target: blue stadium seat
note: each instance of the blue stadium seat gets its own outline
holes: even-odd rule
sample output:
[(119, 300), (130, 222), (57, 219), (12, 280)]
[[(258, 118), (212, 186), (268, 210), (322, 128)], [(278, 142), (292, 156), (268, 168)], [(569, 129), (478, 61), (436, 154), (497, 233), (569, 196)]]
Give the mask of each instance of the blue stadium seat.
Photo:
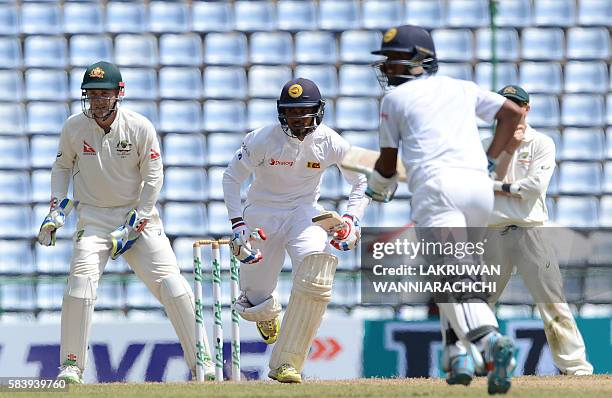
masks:
[(204, 129), (208, 131), (237, 131), (241, 132), (246, 129), (247, 115), (245, 103), (241, 101), (227, 101), (209, 100), (204, 103)]
[(320, 63), (335, 64), (338, 57), (338, 51), (335, 37), (332, 33), (316, 31), (312, 32), (304, 31), (295, 33), (295, 60), (297, 64), (308, 63)]
[(340, 95), (347, 96), (380, 96), (382, 92), (380, 85), (376, 76), (375, 70), (369, 65), (342, 65), (339, 71), (340, 91)]
[(349, 98), (343, 97), (336, 100), (336, 126), (341, 129), (360, 130), (373, 130), (378, 128), (379, 117), (378, 114), (378, 100), (371, 98)]
[(343, 197), (344, 193), (340, 189), (341, 186), (339, 178), (341, 178), (339, 175), (339, 171), (337, 167), (328, 167), (324, 172), (323, 177), (321, 181), (321, 188), (320, 190), (322, 199), (336, 200), (342, 195)]
[(26, 34), (44, 34), (49, 35), (62, 34), (61, 15), (60, 5), (56, 4), (32, 3), (24, 3), (21, 7), (21, 16), (20, 20), (21, 24), (21, 33)]
[(530, 103), (531, 109), (527, 117), (527, 122), (534, 126), (547, 127), (557, 127), (559, 123), (560, 118), (559, 103), (557, 97), (550, 95), (535, 94), (530, 96)]
[(64, 68), (67, 64), (67, 44), (66, 39), (62, 37), (46, 36), (27, 36), (24, 41), (24, 63), (26, 67)]
[(587, 28), (574, 27), (567, 30), (567, 59), (579, 59), (583, 60), (594, 59), (600, 59), (608, 62), (610, 58), (610, 34), (608, 29), (599, 27)]
[(247, 95), (247, 78), (245, 69), (241, 67), (224, 67), (210, 66), (205, 68), (204, 72), (203, 87), (203, 96), (207, 98), (245, 99)]
[(599, 126), (605, 124), (605, 114), (604, 101), (603, 97), (598, 95), (576, 94), (569, 94), (564, 96), (562, 104), (562, 123), (567, 126)]
[(219, 1), (194, 1), (192, 4), (192, 27), (194, 31), (201, 32), (224, 32), (232, 30), (234, 27), (234, 10), (231, 3)]
[(66, 100), (68, 97), (68, 78), (66, 73), (62, 70), (34, 69), (28, 69), (25, 74), (26, 94), (28, 100)]
[(410, 201), (408, 200), (397, 199), (381, 207), (381, 211), (380, 218), (376, 226), (385, 227), (405, 227), (411, 223), (411, 210)]
[(403, 21), (403, 2), (399, 0), (364, 0), (362, 4), (362, 26), (367, 29), (386, 30), (393, 26), (401, 25)]
[(36, 263), (38, 272), (43, 273), (51, 273), (68, 274), (70, 268), (73, 243), (71, 240), (63, 239), (57, 239), (55, 247), (46, 247), (36, 244), (35, 247)]
[(447, 76), (458, 79), (471, 81), (473, 78), (473, 69), (471, 64), (467, 63), (439, 63), (439, 67), (438, 74), (443, 76)]
[(609, 93), (606, 98), (607, 109), (606, 112), (607, 118), (607, 122), (606, 120), (607, 125), (612, 125), (612, 94)]
[(103, 33), (105, 28), (104, 25), (104, 17), (101, 3), (91, 2), (87, 3), (83, 2), (66, 2), (63, 7), (63, 32), (73, 34), (79, 33), (90, 34)]
[(206, 152), (206, 146), (203, 134), (165, 134), (163, 141), (164, 165), (169, 166), (203, 166), (207, 163)]
[(0, 181), (0, 202), (3, 203), (25, 204), (30, 202), (31, 198), (30, 191), (30, 178), (28, 172), (24, 171), (3, 171)]
[(156, 71), (150, 68), (131, 68), (125, 67), (121, 69), (122, 78), (125, 83), (125, 98), (130, 100), (135, 99), (156, 99), (158, 95), (158, 83)]
[(266, 0), (254, 1), (247, 1), (239, 0), (234, 2), (235, 20), (235, 29), (241, 31), (270, 31), (276, 29), (276, 15), (275, 4), (271, 1)]
[[(600, 203), (599, 210), (600, 214), (599, 223), (599, 227), (612, 228), (612, 195), (606, 195), (601, 198)], [(609, 262), (609, 257), (608, 260)]]
[(546, 135), (553, 140), (555, 147), (555, 151), (556, 149), (555, 155), (556, 159), (560, 159), (561, 157), (561, 135), (559, 130), (557, 129), (552, 129), (549, 128), (545, 129), (538, 129), (539, 132)]
[(248, 53), (246, 36), (242, 33), (235, 32), (231, 33), (211, 33), (207, 34), (204, 42), (205, 48), (205, 63), (215, 65), (219, 64), (238, 65), (245, 65), (247, 62)]
[(125, 302), (128, 308), (138, 307), (139, 308), (145, 307), (146, 308), (163, 308), (162, 304), (157, 300), (142, 281), (134, 279), (127, 282), (125, 290)]
[[(360, 298), (359, 290), (360, 286), (359, 282), (357, 280), (350, 278), (338, 279), (334, 286), (334, 295), (332, 299), (332, 303), (338, 305), (354, 305), (359, 302)], [(344, 261), (346, 267), (353, 265), (353, 269), (358, 269), (358, 266), (354, 262), (357, 258), (354, 251), (352, 250), (347, 253), (346, 257), (353, 257), (350, 259), (341, 258), (341, 261)]]
[[(18, 282), (16, 283), (3, 284), (1, 288), (0, 295), (1, 299), (0, 304), (4, 310), (33, 311), (36, 307), (36, 303), (33, 284), (23, 284)], [(43, 286), (39, 284), (39, 288)], [(60, 297), (62, 293), (60, 290)]]
[(606, 63), (602, 62), (592, 62), (570, 61), (565, 65), (565, 91), (571, 93), (605, 93), (608, 89), (608, 72)]
[(523, 27), (530, 26), (532, 22), (532, 15), (531, 0), (505, 0), (497, 3), (497, 7), (496, 22), (498, 26), (507, 27)]
[(19, 274), (31, 273), (35, 271), (35, 263), (33, 257), (31, 248), (32, 244), (30, 240), (0, 240), (0, 273)]
[[(374, 150), (379, 150), (379, 140), (377, 132), (363, 131), (346, 131), (342, 133), (342, 137), (346, 139), (351, 145)], [(344, 182), (346, 190), (350, 188), (345, 181)]]
[(596, 198), (592, 197), (562, 197), (557, 200), (557, 215), (555, 220), (557, 224), (567, 227), (595, 227), (598, 223), (598, 202)]
[(175, 65), (198, 66), (202, 63), (203, 58), (202, 49), (202, 42), (200, 36), (194, 33), (176, 34), (168, 33), (160, 36), (159, 41), (159, 56), (160, 64), (165, 65)]
[(108, 60), (112, 59), (113, 49), (113, 43), (110, 37), (105, 35), (75, 35), (70, 38), (70, 65), (75, 66), (86, 67), (100, 60)]
[(19, 22), (17, 8), (14, 4), (2, 4), (0, 7), (0, 34), (5, 35), (9, 35), (16, 36), (19, 32)]
[(21, 44), (18, 38), (10, 37), (0, 37), (0, 67), (7, 68), (19, 68), (22, 64), (23, 59), (22, 58)]
[(31, 102), (27, 104), (27, 130), (31, 133), (61, 134), (62, 125), (69, 115), (68, 108), (65, 103), (35, 102)]
[(338, 76), (335, 65), (299, 65), (295, 68), (294, 75), (296, 77), (302, 77), (307, 78), (315, 82), (319, 88), (323, 97), (325, 98), (338, 96)]
[(520, 62), (520, 84), (528, 93), (560, 94), (562, 90), (562, 76), (560, 64), (555, 62)]
[(340, 36), (340, 61), (344, 63), (370, 63), (381, 59), (381, 57), (376, 55), (371, 54), (371, 51), (379, 49), (382, 41), (382, 36), (380, 32), (376, 31), (352, 30), (352, 31), (343, 31)]
[(280, 94), (282, 88), (286, 82), (292, 79), (292, 72), (289, 66), (258, 66), (260, 65), (250, 67), (248, 74), (248, 92), (250, 97), (271, 98), (277, 98)]
[(252, 130), (273, 123), (278, 123), (278, 115), (276, 105), (276, 99), (251, 99), (248, 103), (248, 108), (247, 112), (248, 116), (247, 126), (249, 130)]
[(11, 225), (11, 228), (6, 228), (0, 229), (0, 238), (31, 238), (31, 210), (29, 205), (0, 205), (0, 221), (4, 225)]
[(602, 26), (609, 27), (612, 23), (612, 3), (608, 0), (581, 0), (578, 5), (579, 6), (578, 13), (578, 24), (585, 26)]
[[(96, 308), (101, 309), (121, 309), (125, 302), (123, 288), (123, 284), (119, 281), (117, 281), (102, 279), (98, 287), (96, 294)], [(115, 262), (111, 260), (109, 263)], [(107, 313), (106, 315), (111, 315)]]
[(491, 63), (481, 62), (476, 65), (475, 74), (475, 81), (481, 86), (489, 90), (494, 90), (496, 91), (509, 84), (515, 84), (518, 80), (518, 73), (515, 63), (501, 63), (497, 64), (496, 75), (496, 87), (492, 87), (493, 68)]
[(358, 1), (352, 0), (319, 0), (319, 28), (327, 30), (341, 31), (359, 28), (360, 20), (360, 5)]
[(146, 31), (147, 24), (146, 15), (147, 17), (146, 6), (142, 1), (131, 2), (111, 1), (107, 3), (106, 10), (107, 10), (106, 21), (106, 31), (113, 33), (142, 33)]
[(170, 235), (181, 235), (204, 236), (208, 230), (208, 221), (206, 217), (206, 213), (204, 207), (201, 203), (178, 203), (168, 202), (164, 207), (164, 215), (163, 219), (166, 233)]
[(210, 202), (207, 207), (208, 207), (208, 217), (210, 225), (209, 230), (211, 234), (227, 236), (231, 234), (231, 224), (229, 223), (229, 219), (226, 206), (224, 202)]
[(114, 58), (116, 63), (120, 66), (138, 66), (153, 67), (158, 64), (158, 60), (157, 43), (155, 37), (149, 34), (118, 34), (115, 39)]
[(527, 28), (523, 30), (521, 39), (522, 49), (522, 57), (526, 60), (544, 60), (559, 61), (564, 58), (565, 42), (563, 30), (558, 28)]
[(317, 18), (316, 20), (317, 6), (314, 0), (279, 0), (277, 3), (278, 28), (282, 30), (294, 31), (313, 30), (317, 28)]
[[(31, 219), (32, 221), (30, 231), (29, 231), (31, 236), (35, 236), (39, 233), (40, 224), (45, 217), (49, 211), (49, 202), (46, 203), (36, 204), (31, 212)], [(76, 222), (77, 216), (75, 212), (68, 215), (65, 221), (64, 226), (57, 231), (57, 238), (63, 238), (70, 239), (76, 231)], [(71, 193), (71, 189), (67, 192)]]
[(235, 152), (240, 148), (245, 134), (217, 133), (210, 133), (207, 138), (208, 150), (208, 163), (215, 165), (227, 165), (233, 157)]
[(468, 29), (437, 29), (432, 32), (432, 36), (436, 47), (436, 53), (439, 60), (446, 61), (471, 61), (473, 58), (473, 51), (474, 47), (473, 42), (473, 33)]
[(561, 160), (584, 160), (599, 161), (605, 159), (604, 147), (605, 137), (602, 130), (598, 129), (586, 129), (566, 128), (563, 133), (563, 139), (561, 155)]
[(164, 185), (164, 194), (165, 200), (194, 201), (203, 201), (207, 199), (206, 176), (204, 170), (197, 168), (174, 167), (170, 167), (165, 170)]
[(548, 196), (549, 195), (556, 195), (559, 193), (558, 186), (558, 172), (555, 168), (555, 170), (552, 175), (546, 192)]
[[(517, 61), (519, 58), (519, 52), (520, 42), (517, 30), (510, 28), (498, 29), (496, 32), (496, 58), (500, 61)], [(492, 51), (491, 46), (492, 36), (490, 28), (484, 28), (478, 30), (476, 34), (476, 58), (484, 60), (490, 60), (492, 57)]]
[(30, 163), (32, 168), (51, 168), (55, 160), (59, 145), (59, 135), (50, 136), (44, 135), (40, 135), (38, 136), (32, 136), (30, 143)]
[[(80, 100), (81, 96), (82, 94), (81, 86), (82, 80), (84, 76), (85, 71), (85, 67), (74, 67), (69, 72), (69, 92), (71, 100)], [(80, 107), (80, 101), (79, 102)]]
[(447, 12), (446, 19), (448, 27), (483, 27), (489, 25), (489, 8), (487, 0), (455, 0), (447, 3)]
[(22, 74), (19, 70), (0, 70), (0, 100), (5, 101), (19, 101), (23, 99), (24, 95), (24, 84)]
[(199, 99), (202, 94), (202, 76), (199, 68), (195, 67), (164, 67), (159, 70), (159, 89), (160, 97), (165, 98), (194, 99)]
[(565, 161), (559, 167), (559, 192), (562, 194), (587, 194), (596, 195), (600, 193), (601, 189), (601, 181), (602, 169), (600, 163), (590, 162), (573, 162)]
[(28, 142), (26, 137), (6, 137), (0, 136), (0, 147), (6, 152), (0, 159), (0, 168), (24, 169), (29, 167), (29, 155)]
[(39, 203), (49, 203), (50, 198), (51, 194), (51, 169), (32, 170), (31, 183), (31, 187), (30, 191), (32, 196), (32, 201)]
[(224, 199), (224, 195), (222, 187), (222, 180), (225, 167), (212, 167), (208, 169), (208, 182), (209, 192), (208, 194), (210, 199), (222, 200)]
[(293, 46), (291, 34), (287, 32), (256, 32), (251, 35), (250, 40), (250, 62), (253, 64), (293, 64)]
[(567, 27), (575, 25), (576, 16), (576, 12), (575, 8), (576, 2), (573, 0), (536, 0), (534, 3), (534, 24), (538, 26), (554, 26)]
[(164, 132), (189, 133), (201, 131), (202, 121), (202, 108), (199, 101), (185, 101), (165, 100), (160, 102), (160, 130)]
[(609, 161), (604, 164), (604, 169), (602, 185), (602, 192), (606, 193), (607, 194), (612, 194), (612, 162), (610, 161)]
[(592, 252), (589, 258), (589, 263), (595, 265), (603, 265), (607, 266), (609, 264), (609, 260), (612, 256), (612, 233), (608, 232), (594, 232), (589, 235), (589, 242), (592, 249)]
[[(180, 237), (175, 239), (172, 243), (172, 247), (177, 259), (178, 267), (184, 272), (193, 272), (193, 242), (199, 237)], [(208, 264), (203, 261), (202, 262), (203, 269)], [(204, 252), (207, 250), (202, 250), (202, 256), (204, 256)], [(210, 269), (210, 266), (207, 267)]]
[(190, 30), (190, 13), (189, 4), (181, 2), (157, 1), (152, 1), (149, 5), (149, 13), (148, 30), (155, 33), (177, 32), (181, 33)]
[(149, 101), (131, 100), (127, 99), (123, 100), (121, 106), (128, 109), (132, 110), (146, 117), (157, 129), (159, 125), (159, 118), (157, 104), (153, 101)]
[(422, 26), (426, 28), (439, 28), (445, 26), (445, 21), (444, 6), (442, 0), (406, 0), (405, 7), (405, 17), (406, 23), (414, 25)]
[[(608, 127), (606, 131), (606, 136), (607, 138), (606, 143), (606, 157), (608, 160), (612, 160), (612, 127)], [(610, 103), (611, 99), (609, 97), (608, 99), (608, 103)]]

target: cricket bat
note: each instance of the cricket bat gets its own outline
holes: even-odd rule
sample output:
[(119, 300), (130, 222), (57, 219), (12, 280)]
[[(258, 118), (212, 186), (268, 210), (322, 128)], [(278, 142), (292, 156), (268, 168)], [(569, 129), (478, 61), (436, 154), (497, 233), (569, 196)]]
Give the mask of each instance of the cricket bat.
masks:
[[(364, 174), (368, 176), (372, 173), (375, 164), (380, 154), (378, 151), (368, 149), (354, 146), (352, 146), (342, 161), (341, 166), (346, 169)], [(398, 181), (406, 181), (406, 170), (400, 158), (398, 156), (397, 165)]]
[(312, 222), (318, 225), (322, 228), (329, 234), (338, 231), (344, 227), (344, 222), (341, 217), (337, 212), (333, 211), (325, 211), (319, 215), (312, 218)]

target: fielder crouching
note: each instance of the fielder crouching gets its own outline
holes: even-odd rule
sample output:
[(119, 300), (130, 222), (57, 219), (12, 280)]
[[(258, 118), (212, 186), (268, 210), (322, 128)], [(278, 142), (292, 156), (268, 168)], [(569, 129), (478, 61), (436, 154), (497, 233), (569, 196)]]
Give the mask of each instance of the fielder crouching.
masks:
[[(243, 319), (256, 322), (258, 330), (266, 343), (276, 343), (271, 357), (269, 377), (282, 383), (300, 383), (302, 379), (300, 373), (331, 296), (332, 286), (337, 260), (329, 251), (327, 232), (311, 220), (324, 210), (317, 202), (320, 195), (320, 184), (325, 169), (337, 164), (344, 177), (352, 186), (346, 211), (343, 217), (345, 227), (334, 235), (331, 244), (339, 250), (352, 250), (360, 238), (359, 220), (370, 200), (364, 195), (367, 184), (365, 176), (341, 168), (340, 164), (350, 145), (342, 137), (322, 123), (325, 104), (315, 83), (307, 79), (299, 78), (286, 83), (277, 102), (279, 122), (253, 131), (246, 135), (242, 145), (236, 152), (223, 176), (223, 186), (225, 202), (232, 225), (233, 235), (230, 245), (235, 256), (245, 265), (240, 269), (240, 285), (242, 293), (235, 307)], [(290, 298), (281, 326), (279, 320), (281, 306), (274, 293), (285, 256), (286, 251), (292, 260), (293, 284)], [(240, 186), (251, 175), (255, 176), (249, 189), (245, 206), (241, 207)], [(267, 238), (262, 238), (259, 228), (266, 232)]]

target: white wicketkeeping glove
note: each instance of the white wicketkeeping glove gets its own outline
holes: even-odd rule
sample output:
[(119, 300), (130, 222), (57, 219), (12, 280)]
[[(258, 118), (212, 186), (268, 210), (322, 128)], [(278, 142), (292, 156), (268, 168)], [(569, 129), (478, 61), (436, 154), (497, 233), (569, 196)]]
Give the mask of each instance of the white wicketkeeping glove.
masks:
[(146, 226), (149, 220), (148, 218), (140, 217), (135, 209), (129, 212), (126, 218), (126, 222), (110, 233), (111, 240), (112, 242), (111, 257), (114, 260), (131, 248), (140, 236), (141, 233)]
[(258, 228), (252, 231), (249, 229), (244, 221), (240, 220), (232, 225), (233, 234), (229, 244), (233, 254), (241, 263), (252, 264), (262, 261), (263, 257), (260, 250), (253, 250), (250, 243), (255, 240), (266, 240), (266, 236), (262, 229)]
[(350, 214), (345, 214), (342, 216), (344, 223), (344, 227), (334, 233), (334, 237), (329, 243), (338, 250), (343, 251), (348, 251), (354, 249), (359, 241), (361, 234), (361, 229), (358, 218)]
[(44, 246), (54, 246), (56, 242), (56, 231), (64, 225), (66, 218), (72, 209), (74, 205), (73, 201), (67, 198), (60, 200), (57, 198), (52, 198), (50, 211), (42, 223), (38, 235), (37, 239), (39, 243)]
[(396, 173), (391, 177), (387, 178), (382, 176), (377, 170), (374, 170), (368, 177), (368, 185), (365, 194), (373, 200), (380, 202), (387, 202), (391, 201), (398, 187), (398, 174)]

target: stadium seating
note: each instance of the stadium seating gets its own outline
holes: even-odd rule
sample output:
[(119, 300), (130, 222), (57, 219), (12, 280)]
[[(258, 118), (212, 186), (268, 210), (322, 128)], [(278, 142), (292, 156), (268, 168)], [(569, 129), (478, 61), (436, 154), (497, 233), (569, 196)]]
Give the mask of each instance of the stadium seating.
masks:
[(162, 98), (193, 99), (199, 99), (202, 92), (202, 75), (199, 68), (191, 67), (164, 67), (159, 70), (159, 93)]
[(317, 8), (315, 1), (309, 0), (279, 0), (277, 3), (278, 28), (282, 30), (294, 31), (311, 30), (316, 28), (318, 23), (316, 16)]
[(199, 66), (202, 62), (202, 42), (200, 36), (192, 33), (177, 34), (169, 33), (160, 36), (159, 41), (159, 60), (161, 65), (176, 65)]

